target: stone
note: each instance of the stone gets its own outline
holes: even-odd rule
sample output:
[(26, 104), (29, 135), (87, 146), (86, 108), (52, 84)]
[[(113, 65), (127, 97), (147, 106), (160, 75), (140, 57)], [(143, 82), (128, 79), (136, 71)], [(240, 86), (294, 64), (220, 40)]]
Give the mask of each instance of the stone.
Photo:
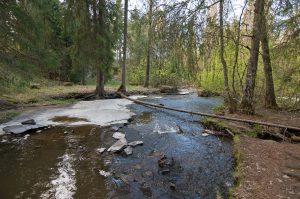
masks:
[(174, 183), (170, 183), (170, 188), (171, 190), (175, 190), (176, 188), (175, 184)]
[(118, 131), (119, 127), (115, 126), (112, 126), (111, 129), (113, 131)]
[(209, 134), (205, 133), (203, 133), (202, 136), (205, 137), (209, 136)]
[(170, 169), (163, 169), (162, 171), (161, 169), (161, 174), (164, 175), (168, 174), (169, 172), (170, 174)]
[(124, 138), (122, 138), (120, 139), (111, 146), (107, 151), (110, 152), (116, 152), (120, 151), (127, 146), (127, 140)]
[(16, 125), (4, 127), (3, 130), (5, 133), (20, 134), (24, 133), (31, 130), (36, 130), (47, 127), (46, 125), (41, 125), (35, 124), (37, 125)]
[(174, 160), (172, 157), (171, 159), (166, 157), (167, 156), (163, 156), (158, 162), (159, 167), (162, 168), (170, 167), (174, 165)]
[(105, 152), (106, 148), (103, 147), (103, 148), (96, 149), (98, 153), (102, 154), (103, 153)]
[(111, 176), (111, 173), (109, 172), (107, 172), (103, 170), (99, 170), (99, 174), (102, 176), (107, 177)]
[(118, 139), (118, 140), (124, 138), (125, 138), (125, 134), (119, 132), (115, 132), (113, 135), (113, 138)]
[(35, 120), (31, 119), (21, 122), (21, 124), (26, 125), (36, 125), (36, 124)]
[(127, 155), (132, 155), (133, 151), (132, 147), (131, 146), (127, 146), (124, 150), (124, 151), (126, 154)]
[(178, 125), (176, 125), (176, 132), (180, 134), (183, 134), (184, 132), (180, 126)]
[(132, 141), (134, 142), (130, 142), (128, 145), (132, 147), (139, 146), (139, 145), (143, 145), (143, 141)]
[(145, 174), (147, 176), (152, 176), (153, 175), (152, 171), (146, 171)]
[(171, 94), (179, 92), (178, 91), (177, 87), (173, 86), (170, 86), (164, 85), (160, 87), (160, 92), (163, 93), (168, 93)]
[(121, 174), (120, 177), (120, 178), (125, 184), (129, 184), (130, 182), (134, 181), (134, 178), (130, 175)]
[(31, 135), (27, 134), (24, 136), (24, 140), (27, 140), (30, 136)]

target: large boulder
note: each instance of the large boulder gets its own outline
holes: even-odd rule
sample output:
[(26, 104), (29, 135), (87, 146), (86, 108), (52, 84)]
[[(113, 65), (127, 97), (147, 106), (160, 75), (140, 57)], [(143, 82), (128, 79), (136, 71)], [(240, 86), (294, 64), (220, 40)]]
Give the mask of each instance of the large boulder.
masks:
[(175, 86), (170, 86), (164, 85), (160, 87), (160, 92), (163, 93), (171, 94), (178, 93), (178, 88)]

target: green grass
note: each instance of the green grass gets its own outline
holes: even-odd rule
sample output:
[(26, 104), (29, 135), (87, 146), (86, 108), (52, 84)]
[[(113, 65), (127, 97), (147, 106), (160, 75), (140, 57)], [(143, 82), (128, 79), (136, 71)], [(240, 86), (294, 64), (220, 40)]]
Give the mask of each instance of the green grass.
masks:
[(0, 124), (5, 123), (11, 120), (18, 115), (19, 115), (19, 112), (15, 111), (3, 111), (5, 112), (0, 112)]
[[(75, 99), (69, 99), (67, 96), (65, 100), (63, 97), (73, 93), (93, 93), (96, 87), (95, 85), (81, 85), (65, 86), (56, 84), (49, 86), (45, 86), (41, 85), (40, 89), (30, 89), (29, 86), (24, 88), (15, 90), (16, 89), (10, 89), (9, 92), (1, 92), (0, 99), (7, 101), (14, 104), (31, 105), (50, 105), (61, 104), (72, 103), (78, 101)], [(105, 86), (105, 91), (115, 91), (120, 87), (120, 82), (111, 80)], [(150, 89), (139, 86), (127, 85), (127, 91), (145, 91)], [(55, 98), (60, 98), (61, 96), (62, 100), (58, 100)]]

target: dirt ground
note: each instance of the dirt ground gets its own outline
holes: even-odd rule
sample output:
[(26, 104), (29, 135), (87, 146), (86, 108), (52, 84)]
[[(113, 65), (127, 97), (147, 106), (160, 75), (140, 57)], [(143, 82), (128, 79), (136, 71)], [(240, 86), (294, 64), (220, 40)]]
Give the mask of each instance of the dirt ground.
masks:
[(239, 148), (241, 155), (241, 184), (235, 189), (234, 196), (235, 198), (252, 199), (252, 198), (259, 199), (275, 199), (280, 198), (300, 199), (300, 144), (280, 143), (270, 140), (264, 140), (242, 136), (240, 138)]

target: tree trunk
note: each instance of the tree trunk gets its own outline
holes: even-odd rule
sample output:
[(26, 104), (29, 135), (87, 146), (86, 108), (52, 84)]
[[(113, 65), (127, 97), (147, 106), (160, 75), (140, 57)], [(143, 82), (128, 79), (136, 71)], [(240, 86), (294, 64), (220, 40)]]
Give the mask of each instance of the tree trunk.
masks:
[(122, 82), (120, 91), (125, 92), (126, 92), (126, 62), (127, 46), (127, 34), (128, 24), (127, 26), (128, 20), (128, 0), (125, 0), (124, 9), (124, 33), (123, 54), (123, 58), (122, 75)]
[(269, 48), (269, 43), (267, 29), (267, 23), (265, 15), (263, 15), (262, 23), (263, 21), (262, 28), (262, 34), (261, 38), (262, 50), (262, 55), (264, 67), (265, 81), (266, 88), (265, 89), (265, 107), (268, 108), (276, 108), (277, 106), (275, 93), (274, 88), (273, 78), (272, 71), (270, 55)]
[(153, 0), (149, 0), (149, 19), (148, 36), (148, 41), (147, 56), (146, 73), (144, 87), (148, 87), (149, 85), (150, 74), (151, 58), (151, 52), (152, 36), (152, 18)]
[(96, 95), (99, 99), (99, 97), (103, 97), (105, 93), (104, 86), (105, 82), (104, 81), (104, 74), (100, 68), (98, 66), (97, 71), (97, 79), (96, 84), (97, 82), (96, 89)]
[(264, 0), (256, 0), (255, 5), (253, 25), (253, 31), (249, 62), (247, 70), (246, 81), (240, 106), (241, 110), (242, 113), (249, 114), (254, 114), (254, 107), (253, 102), (255, 86), (255, 83), (257, 71), (258, 58), (259, 52), (259, 47), (261, 35), (262, 22), (262, 18), (264, 7)]
[(224, 55), (224, 49), (225, 49), (224, 45), (224, 41), (223, 22), (223, 6), (224, 0), (220, 0), (219, 15), (219, 19), (220, 25), (219, 29), (220, 39), (220, 54), (221, 62), (223, 66), (224, 82), (225, 89), (226, 95), (225, 103), (228, 105), (229, 111), (230, 112), (235, 112), (236, 110), (236, 104), (232, 96), (231, 97), (230, 87), (229, 89), (228, 73), (227, 64)]

